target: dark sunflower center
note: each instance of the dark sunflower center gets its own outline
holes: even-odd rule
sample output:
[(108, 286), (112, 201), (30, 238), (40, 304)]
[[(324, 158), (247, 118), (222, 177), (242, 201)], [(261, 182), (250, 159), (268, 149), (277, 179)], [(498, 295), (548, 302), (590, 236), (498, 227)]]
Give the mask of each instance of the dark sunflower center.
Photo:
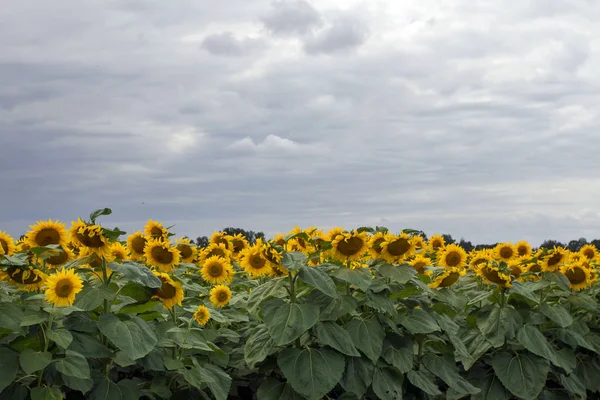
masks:
[(77, 238), (84, 246), (92, 248), (99, 248), (105, 245), (105, 244), (102, 240), (101, 236), (95, 232), (94, 236), (88, 236), (93, 232), (88, 229), (84, 229), (84, 233), (76, 233)]
[(221, 237), (215, 240), (216, 245), (217, 244), (222, 244), (226, 246), (224, 247), (228, 247), (228, 242), (226, 238)]
[(264, 268), (267, 262), (267, 260), (259, 255), (254, 254), (250, 256), (249, 262), (252, 268), (256, 269), (260, 269)]
[(156, 237), (162, 237), (163, 235), (163, 230), (160, 228), (156, 226), (155, 226), (150, 229), (151, 236)]
[(46, 263), (52, 265), (59, 265), (65, 263), (67, 260), (67, 256), (65, 252), (61, 252), (56, 255), (50, 257), (46, 259)]
[(148, 241), (144, 238), (140, 236), (137, 237), (136, 237), (131, 241), (131, 245), (132, 249), (136, 254), (140, 254), (140, 255), (144, 253), (144, 249), (147, 242)]
[(590, 259), (594, 258), (595, 254), (594, 250), (590, 249), (585, 249), (583, 253), (586, 258)]
[(2, 239), (0, 239), (0, 244), (4, 252), (4, 254), (7, 254), (9, 249), (8, 248), (8, 243)]
[(513, 254), (513, 249), (509, 247), (504, 247), (500, 249), (500, 257), (504, 259), (508, 259), (512, 258)]
[(539, 264), (535, 264), (533, 265), (529, 268), (530, 273), (531, 272), (541, 272), (541, 266)]
[(39, 283), (42, 279), (38, 274), (30, 270), (23, 270), (19, 268), (15, 267), (9, 267), (7, 270), (8, 275), (17, 283), (26, 284), (35, 284)]
[(125, 254), (120, 250), (113, 250), (112, 254), (116, 259), (121, 260), (125, 259)]
[(516, 278), (520, 278), (519, 277), (522, 273), (523, 272), (520, 266), (513, 266), (511, 269), (511, 275), (515, 276)]
[(363, 248), (364, 243), (362, 239), (358, 237), (349, 237), (351, 238), (346, 238), (340, 241), (337, 246), (339, 252), (343, 255), (347, 257), (355, 255)]
[(63, 298), (67, 297), (71, 294), (72, 290), (72, 282), (68, 279), (62, 279), (56, 284), (55, 291), (56, 295)]
[(420, 261), (422, 262), (415, 263), (413, 266), (413, 267), (417, 272), (418, 274), (422, 274), (424, 273), (424, 269), (427, 263)]
[(276, 244), (280, 246), (285, 246), (286, 242), (285, 239), (281, 238), (276, 241)]
[(172, 285), (165, 279), (161, 277), (162, 284), (161, 288), (156, 292), (157, 296), (163, 299), (168, 299), (172, 298), (176, 296), (176, 288)]
[(278, 262), (275, 252), (272, 248), (268, 248), (262, 252), (263, 257), (267, 259), (269, 261), (275, 264), (279, 263)]
[(459, 278), (460, 274), (456, 272), (452, 272), (440, 282), (439, 287), (447, 287), (453, 285)]
[(517, 250), (518, 250), (518, 255), (521, 256), (526, 255), (528, 252), (528, 248), (525, 246), (519, 246)]
[(228, 296), (227, 292), (223, 291), (221, 291), (217, 293), (216, 297), (219, 302), (223, 302), (228, 300)]
[(460, 262), (461, 264), (462, 259), (461, 255), (458, 252), (452, 251), (446, 255), (445, 259), (448, 266), (453, 267), (459, 266)]
[(585, 282), (586, 280), (586, 275), (582, 268), (578, 267), (574, 267), (566, 271), (565, 275), (569, 280), (571, 284), (580, 284)]
[(41, 230), (36, 234), (35, 238), (35, 242), (40, 246), (46, 246), (54, 244), (60, 244), (60, 235), (58, 231), (52, 228), (46, 228)]
[(235, 239), (233, 241), (233, 248), (234, 252), (238, 253), (239, 252), (245, 248), (243, 240)]
[(495, 269), (488, 266), (484, 266), (486, 267), (483, 267), (483, 273), (486, 278), (491, 282), (498, 284), (504, 285), (507, 281), (499, 276), (499, 272)]
[(562, 259), (562, 255), (559, 253), (557, 253), (553, 255), (548, 259), (548, 266), (554, 266), (558, 265), (561, 261)]
[(93, 257), (92, 261), (89, 262), (89, 265), (93, 268), (100, 268), (102, 264), (102, 262), (101, 258), (94, 254)]
[(192, 248), (190, 246), (181, 244), (177, 246), (177, 248), (180, 252), (182, 258), (184, 258), (184, 259), (192, 256), (193, 254)]
[(223, 249), (219, 248), (216, 248), (212, 250), (207, 254), (207, 258), (209, 257), (216, 256), (220, 257), (225, 258), (225, 252)]
[(215, 278), (219, 277), (223, 275), (223, 269), (222, 265), (218, 263), (213, 263), (215, 264), (210, 265), (208, 269), (208, 272), (211, 277)]
[(377, 238), (373, 243), (372, 249), (378, 254), (382, 253), (381, 252), (381, 243), (386, 239), (382, 238)]
[(156, 246), (152, 248), (151, 253), (153, 259), (162, 264), (168, 264), (172, 263), (174, 258), (172, 253), (167, 249), (164, 248), (160, 246)]
[(439, 240), (434, 240), (432, 243), (432, 247), (435, 251), (436, 250), (441, 247), (442, 247), (442, 242)]

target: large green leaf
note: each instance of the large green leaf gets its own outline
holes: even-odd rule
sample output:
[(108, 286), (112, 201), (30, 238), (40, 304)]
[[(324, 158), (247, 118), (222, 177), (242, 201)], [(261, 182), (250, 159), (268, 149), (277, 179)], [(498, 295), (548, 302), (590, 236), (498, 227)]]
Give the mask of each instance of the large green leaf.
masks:
[(409, 266), (405, 265), (396, 265), (384, 264), (377, 268), (377, 269), (380, 274), (388, 278), (392, 281), (397, 283), (404, 284), (411, 280), (411, 279), (416, 273), (415, 269)]
[(440, 327), (434, 317), (429, 313), (423, 309), (418, 308), (412, 310), (404, 316), (400, 316), (398, 322), (406, 328), (410, 333), (415, 334), (424, 334), (431, 333), (436, 331), (440, 331)]
[(371, 288), (367, 290), (367, 305), (379, 311), (387, 313), (394, 317), (397, 315), (396, 306), (394, 302), (390, 298), (388, 289), (377, 293), (373, 292), (372, 289), (373, 285)]
[(149, 288), (159, 288), (163, 285), (161, 281), (150, 269), (143, 265), (130, 261), (123, 261), (123, 264), (114, 262), (108, 263), (108, 267), (112, 270), (122, 275), (127, 281), (134, 282)]
[(276, 298), (265, 301), (262, 306), (263, 318), (270, 334), (276, 345), (284, 345), (293, 341), (299, 337), (314, 325), (318, 321), (319, 315), (319, 307), (312, 304), (287, 303), (280, 299)]
[(162, 302), (155, 300), (151, 300), (143, 303), (130, 304), (123, 307), (119, 310), (119, 313), (124, 314), (138, 314), (156, 309)]
[(451, 356), (438, 356), (433, 354), (429, 354), (424, 356), (422, 360), (423, 365), (431, 372), (443, 380), (446, 384), (452, 388), (458, 393), (464, 395), (471, 394), (477, 394), (481, 390), (474, 386), (465, 379), (459, 374), (457, 365)]
[(347, 391), (355, 394), (360, 398), (362, 398), (371, 384), (375, 367), (375, 365), (369, 360), (362, 357), (346, 357), (346, 363), (345, 370), (340, 382), (341, 386)]
[(570, 326), (573, 322), (573, 318), (567, 309), (561, 305), (551, 305), (547, 303), (543, 303), (540, 307), (540, 312), (557, 324), (563, 328)]
[(52, 354), (48, 352), (37, 352), (29, 349), (25, 349), (20, 355), (20, 364), (23, 370), (27, 374), (31, 374), (36, 371), (43, 370), (52, 360)]
[(368, 358), (375, 363), (380, 356), (382, 351), (385, 334), (383, 328), (377, 319), (373, 318), (364, 319), (362, 318), (354, 318), (346, 325), (346, 329), (349, 333), (356, 348), (363, 352)]
[(512, 397), (510, 393), (506, 390), (495, 374), (491, 373), (486, 376), (482, 379), (478, 380), (480, 389), (480, 392), (472, 396), (472, 400), (508, 400)]
[(496, 374), (504, 386), (515, 396), (528, 400), (535, 400), (545, 385), (550, 366), (549, 362), (545, 359), (529, 353), (524, 353), (512, 354), (504, 352), (497, 354), (492, 360), (492, 366)]
[(115, 294), (111, 289), (105, 286), (98, 284), (88, 284), (77, 294), (74, 306), (86, 311), (94, 310), (98, 307), (103, 304), (104, 300), (110, 300), (114, 298)]
[(327, 345), (335, 349), (344, 354), (351, 356), (359, 357), (360, 354), (354, 345), (351, 337), (347, 330), (346, 330), (334, 322), (318, 322), (313, 328), (313, 332), (319, 342), (323, 345)]
[(283, 266), (289, 271), (297, 271), (302, 267), (306, 265), (307, 258), (306, 255), (300, 252), (286, 252), (283, 256), (281, 261)]
[(317, 267), (309, 267), (305, 266), (299, 269), (298, 278), (301, 280), (319, 290), (323, 293), (333, 298), (337, 298), (338, 296), (335, 283), (333, 281), (326, 273)]
[(306, 397), (310, 400), (319, 400), (332, 389), (340, 380), (344, 371), (345, 364), (345, 360), (343, 355), (332, 349), (328, 348), (314, 348), (306, 347), (302, 349), (290, 348), (285, 349), (278, 355), (278, 364), (283, 374), (295, 391)]
[(202, 389), (204, 384), (208, 386), (214, 396), (218, 400), (226, 400), (230, 389), (232, 380), (230, 376), (226, 374), (223, 370), (216, 366), (211, 364), (199, 365), (196, 362), (191, 369), (186, 370), (183, 374), (186, 381), (191, 385), (199, 389)]
[(571, 394), (575, 394), (585, 399), (586, 397), (586, 388), (584, 384), (576, 375), (572, 374), (568, 376), (561, 374), (560, 373), (559, 378), (560, 382), (567, 391)]
[(403, 375), (393, 368), (380, 368), (376, 368), (373, 375), (372, 386), (374, 393), (382, 400), (402, 400), (402, 393)]
[(254, 368), (255, 364), (264, 361), (273, 350), (274, 346), (274, 342), (269, 333), (266, 324), (261, 324), (253, 328), (244, 346), (244, 359), (250, 368)]
[(68, 348), (71, 350), (81, 354), (86, 357), (99, 358), (104, 358), (111, 357), (113, 353), (110, 349), (105, 346), (97, 339), (93, 336), (87, 334), (76, 332), (71, 332), (72, 337), (73, 339), (71, 343)]
[(356, 286), (363, 291), (366, 291), (372, 283), (372, 276), (370, 270), (365, 268), (357, 269), (352, 269), (340, 267), (332, 271), (331, 276), (343, 281), (347, 282)]
[(64, 375), (71, 376), (77, 378), (86, 379), (90, 378), (90, 372), (89, 365), (86, 358), (83, 355), (67, 349), (65, 358), (57, 360), (54, 365), (56, 369)]
[(93, 387), (94, 383), (93, 379), (89, 378), (90, 379), (85, 379), (73, 377), (67, 375), (63, 375), (62, 380), (64, 381), (65, 385), (75, 390), (82, 392), (84, 394), (90, 391)]
[(114, 315), (108, 314), (100, 317), (97, 324), (100, 331), (117, 347), (133, 360), (141, 358), (153, 350), (158, 341), (156, 335), (150, 328), (147, 323), (136, 316), (131, 316), (121, 319)]
[(584, 384), (589, 391), (597, 393), (600, 393), (600, 362), (597, 358), (593, 358), (589, 356), (582, 356), (582, 360), (578, 364), (576, 368), (576, 374)]
[(395, 334), (389, 334), (384, 340), (382, 356), (387, 362), (395, 367), (402, 373), (406, 373), (413, 368), (413, 359), (414, 353), (412, 340), (408, 337), (402, 337)]
[(71, 343), (73, 339), (72, 334), (68, 330), (63, 328), (61, 328), (54, 330), (49, 330), (46, 334), (48, 338), (54, 342), (63, 349), (67, 349)]
[(33, 387), (30, 392), (31, 400), (63, 400), (63, 394), (59, 388), (53, 387)]
[(313, 290), (307, 297), (307, 303), (316, 304), (320, 307), (320, 315), (319, 319), (322, 321), (335, 321), (354, 310), (358, 304), (357, 300), (350, 295), (341, 295), (337, 298), (332, 298), (324, 294), (318, 290)]
[(6, 348), (0, 348), (0, 392), (10, 385), (16, 377), (19, 368), (19, 358), (18, 353)]
[(422, 390), (426, 393), (433, 396), (441, 395), (441, 393), (438, 386), (435, 382), (435, 377), (431, 374), (426, 371), (420, 370), (412, 370), (407, 373), (407, 377), (410, 382), (416, 387)]
[(86, 312), (75, 312), (64, 318), (63, 323), (64, 327), (71, 331), (90, 333), (94, 334), (98, 332), (95, 322)]
[(27, 310), (24, 314), (20, 324), (21, 327), (34, 325), (42, 323), (48, 319), (48, 313), (41, 311)]
[(570, 363), (563, 363), (561, 359), (558, 356), (556, 351), (537, 327), (530, 325), (525, 325), (517, 332), (517, 340), (529, 351), (550, 361), (554, 364), (565, 369), (569, 372), (572, 370), (573, 366), (569, 366)]
[(302, 400), (305, 398), (295, 392), (290, 384), (285, 382), (280, 382), (275, 379), (271, 378), (267, 378), (260, 386), (257, 391), (257, 400)]
[(513, 338), (523, 322), (519, 313), (513, 307), (501, 307), (498, 305), (494, 305), (489, 312), (481, 311), (477, 317), (477, 326), (486, 339), (491, 343), (493, 347), (499, 347), (503, 345), (506, 338)]
[(284, 296), (286, 292), (284, 288), (284, 277), (271, 279), (264, 283), (253, 289), (247, 300), (247, 306), (248, 310), (251, 314), (255, 314), (260, 307), (263, 301), (272, 296), (275, 297), (279, 297)]
[(23, 318), (23, 313), (20, 307), (12, 303), (8, 302), (2, 302), (0, 305), (0, 328), (4, 328), (16, 332), (18, 332), (20, 329), (21, 322)]
[(94, 388), (90, 393), (88, 399), (91, 400), (130, 400), (123, 397), (123, 393), (121, 388), (116, 384), (109, 379), (103, 377), (100, 381)]

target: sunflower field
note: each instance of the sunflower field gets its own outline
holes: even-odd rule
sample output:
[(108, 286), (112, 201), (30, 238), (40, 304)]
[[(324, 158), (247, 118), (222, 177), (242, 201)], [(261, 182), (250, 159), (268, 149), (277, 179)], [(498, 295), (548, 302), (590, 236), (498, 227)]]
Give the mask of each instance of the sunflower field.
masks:
[(600, 399), (600, 330), (597, 280), (600, 256), (597, 249), (589, 244), (576, 253), (560, 248), (533, 251), (528, 242), (502, 243), (489, 250), (467, 252), (436, 234), (426, 241), (412, 229), (393, 233), (384, 228), (333, 229), (301, 228), (250, 244), (244, 236), (214, 232), (207, 247), (200, 248), (185, 238), (176, 239), (170, 228), (150, 219), (141, 231), (130, 234), (103, 226), (98, 219), (112, 211), (104, 208), (69, 224), (52, 220), (36, 222), (19, 242), (0, 230), (0, 399), (217, 399), (287, 400), (292, 399), (482, 399)]

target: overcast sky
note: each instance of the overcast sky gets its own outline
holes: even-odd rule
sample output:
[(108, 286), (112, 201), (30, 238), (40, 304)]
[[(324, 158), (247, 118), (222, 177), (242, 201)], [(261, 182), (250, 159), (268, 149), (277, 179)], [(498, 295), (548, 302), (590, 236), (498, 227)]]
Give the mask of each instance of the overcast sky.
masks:
[(141, 228), (148, 218), (161, 220), (179, 235), (200, 236), (230, 226), (273, 233), (313, 225), (325, 228), (385, 225), (391, 229), (414, 228), (429, 233), (447, 233), (479, 243), (526, 239), (538, 244), (544, 239), (600, 238), (600, 2), (592, 0), (535, 0), (506, 2), (495, 0), (321, 0), (317, 1), (209, 0), (23, 0), (2, 2), (0, 14), (0, 229), (19, 237), (36, 220), (52, 218), (68, 222), (101, 207), (111, 207), (114, 214), (101, 220), (108, 227), (116, 225), (130, 233)]

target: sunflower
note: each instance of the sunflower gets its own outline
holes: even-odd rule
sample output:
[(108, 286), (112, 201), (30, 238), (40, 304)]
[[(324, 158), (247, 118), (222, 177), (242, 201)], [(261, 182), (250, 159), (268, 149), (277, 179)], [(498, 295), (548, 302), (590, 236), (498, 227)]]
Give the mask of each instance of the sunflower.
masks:
[(531, 255), (532, 249), (531, 251), (531, 246), (527, 241), (523, 240), (521, 240), (515, 244), (516, 252), (517, 250), (517, 255), (522, 257)]
[(321, 237), (324, 241), (331, 242), (336, 239), (338, 235), (343, 235), (345, 231), (344, 228), (340, 227), (335, 227), (331, 229), (325, 234), (323, 233), (322, 232)]
[[(301, 252), (307, 254), (313, 251), (313, 246), (302, 237), (298, 236), (291, 239), (289, 239), (287, 243), (288, 247), (288, 251)], [(293, 230), (289, 232), (290, 236), (292, 234), (306, 233), (306, 231), (303, 231), (299, 226), (295, 226)]]
[(269, 275), (271, 278), (275, 278), (283, 276), (288, 276), (289, 272), (286, 268), (280, 265), (272, 265), (271, 267), (271, 271)]
[(517, 256), (518, 254), (516, 246), (509, 242), (505, 243), (499, 243), (494, 249), (495, 257), (499, 260), (504, 261), (508, 261)]
[(542, 264), (542, 271), (547, 272), (551, 272), (559, 270), (562, 264), (568, 261), (568, 254), (566, 250), (560, 247), (555, 246), (552, 252), (543, 259)]
[(428, 243), (428, 247), (431, 252), (434, 252), (441, 248), (445, 245), (445, 240), (443, 236), (438, 234), (433, 234), (429, 239)]
[(214, 231), (209, 240), (210, 245), (211, 244), (220, 245), (224, 245), (228, 251), (232, 252), (233, 248), (232, 244), (230, 240), (231, 236), (226, 233), (227, 232), (222, 232)]
[(232, 236), (231, 239), (232, 248), (233, 256), (237, 258), (238, 257), (240, 252), (249, 246), (249, 244), (246, 238), (243, 234), (239, 233)]
[(560, 271), (567, 277), (570, 283), (570, 286), (572, 289), (577, 291), (585, 289), (590, 285), (592, 280), (590, 270), (581, 263), (577, 263), (573, 264), (566, 264), (560, 267)]
[(412, 238), (405, 233), (400, 233), (399, 235), (387, 234), (385, 235), (385, 239), (381, 244), (381, 256), (390, 264), (400, 263), (405, 259), (414, 253), (415, 249)]
[(171, 247), (169, 242), (158, 239), (149, 239), (144, 250), (144, 254), (148, 263), (159, 268), (160, 269), (165, 272), (170, 272), (179, 264), (181, 259), (180, 252), (177, 248)]
[(280, 265), (283, 257), (282, 253), (275, 248), (271, 243), (262, 244), (262, 241), (258, 242), (257, 240), (257, 246), (261, 246), (263, 256), (270, 262), (272, 266), (275, 265)]
[(416, 270), (418, 274), (424, 274), (425, 272), (425, 267), (432, 265), (432, 263), (430, 259), (422, 255), (419, 255), (407, 263), (411, 266)]
[(72, 240), (80, 247), (84, 247), (95, 253), (100, 257), (108, 257), (111, 253), (109, 240), (103, 234), (102, 227), (98, 225), (88, 225), (79, 218), (77, 222), (73, 221), (70, 231)]
[(118, 242), (113, 242), (110, 246), (111, 253), (115, 260), (117, 260), (122, 261), (127, 259), (128, 257), (128, 250), (122, 243)]
[(579, 254), (580, 254), (590, 261), (595, 261), (598, 257), (598, 251), (595, 245), (590, 244), (586, 244), (580, 249)]
[(284, 247), (285, 247), (286, 243), (287, 243), (285, 239), (285, 235), (281, 233), (279, 233), (275, 235), (272, 240), (278, 245)]
[(168, 241), (168, 229), (164, 228), (162, 223), (149, 219), (144, 227), (144, 234), (150, 238), (160, 241)]
[(16, 250), (16, 248), (14, 240), (9, 234), (3, 231), (0, 231), (0, 255), (5, 255), (9, 256), (13, 255)]
[(511, 278), (508, 274), (501, 272), (498, 267), (490, 263), (483, 265), (478, 269), (477, 274), (483, 278), (487, 282), (496, 284), (502, 287), (510, 287)]
[(367, 251), (367, 240), (368, 240), (366, 232), (353, 232), (351, 233), (345, 233), (337, 235), (335, 239), (332, 240), (333, 257), (338, 260), (343, 262), (356, 260), (361, 258), (363, 254)]
[(469, 262), (469, 268), (474, 271), (476, 272), (478, 270), (480, 266), (489, 263), (493, 260), (493, 256), (491, 255), (489, 251), (483, 250), (482, 251), (478, 251), (474, 253), (472, 253), (472, 256)]
[(202, 305), (200, 305), (194, 313), (193, 316), (194, 320), (201, 326), (202, 326), (206, 325), (210, 318), (210, 312), (206, 306)]
[(381, 257), (381, 252), (382, 250), (381, 245), (385, 240), (385, 234), (382, 232), (377, 232), (371, 236), (368, 243), (368, 248), (371, 255), (374, 259), (382, 258)]
[(507, 267), (510, 272), (510, 275), (514, 276), (516, 280), (520, 281), (523, 279), (519, 276), (529, 270), (528, 269), (522, 262), (523, 260), (522, 258), (520, 259), (514, 259), (507, 262)]
[(42, 247), (50, 245), (57, 245), (66, 246), (68, 241), (68, 234), (64, 223), (57, 221), (52, 221), (51, 219), (47, 221), (39, 221), (34, 225), (30, 226), (31, 230), (26, 234), (25, 241), (31, 248), (36, 247)]
[(58, 268), (62, 266), (75, 258), (75, 256), (72, 251), (66, 245), (59, 250), (53, 250), (49, 252), (51, 254), (50, 257), (46, 258), (45, 263), (48, 268), (54, 268), (52, 269)]
[(227, 283), (231, 282), (233, 275), (233, 268), (228, 260), (222, 257), (217, 256), (213, 256), (204, 261), (201, 271), (202, 278), (207, 282), (214, 284), (218, 284)]
[(423, 250), (425, 249), (427, 245), (424, 238), (422, 236), (418, 235), (413, 235), (412, 238), (413, 244), (416, 250)]
[(200, 251), (199, 259), (199, 263), (202, 264), (209, 258), (215, 256), (230, 260), (232, 255), (231, 251), (229, 250), (227, 246), (221, 243), (217, 244), (212, 243)]
[(213, 305), (217, 307), (224, 307), (228, 304), (232, 297), (232, 293), (229, 287), (224, 285), (217, 285), (211, 289), (210, 294), (210, 300)]
[(176, 248), (180, 253), (181, 259), (181, 263), (192, 263), (196, 259), (197, 253), (197, 247), (191, 243), (188, 238), (181, 238), (176, 240)]
[(41, 289), (47, 276), (41, 270), (30, 267), (26, 268), (8, 267), (1, 278), (9, 284), (25, 291), (35, 291)]
[(436, 256), (436, 261), (438, 265), (448, 268), (452, 268), (456, 267), (459, 268), (464, 266), (467, 258), (467, 254), (463, 248), (455, 244), (451, 244), (443, 247), (439, 250)]
[(135, 261), (139, 261), (143, 260), (144, 252), (148, 239), (140, 230), (128, 236), (127, 241), (127, 247), (130, 253), (130, 258)]
[(433, 281), (429, 285), (430, 288), (438, 288), (447, 287), (451, 286), (457, 282), (460, 276), (465, 276), (466, 272), (464, 268), (449, 267), (451, 268), (438, 269), (441, 271), (434, 275)]
[(45, 292), (46, 300), (53, 305), (61, 307), (70, 306), (74, 303), (77, 292), (78, 293), (83, 289), (83, 282), (79, 276), (73, 269), (61, 269), (58, 272), (47, 277), (44, 285), (48, 287)]
[(161, 288), (154, 290), (153, 298), (161, 301), (166, 309), (172, 309), (176, 305), (181, 306), (184, 298), (184, 291), (181, 283), (175, 281), (166, 273), (153, 271), (154, 274), (161, 280), (162, 284)]
[(258, 241), (258, 243), (244, 250), (240, 253), (239, 262), (240, 266), (252, 277), (267, 276), (271, 274), (272, 266), (273, 265), (265, 256), (262, 245)]

